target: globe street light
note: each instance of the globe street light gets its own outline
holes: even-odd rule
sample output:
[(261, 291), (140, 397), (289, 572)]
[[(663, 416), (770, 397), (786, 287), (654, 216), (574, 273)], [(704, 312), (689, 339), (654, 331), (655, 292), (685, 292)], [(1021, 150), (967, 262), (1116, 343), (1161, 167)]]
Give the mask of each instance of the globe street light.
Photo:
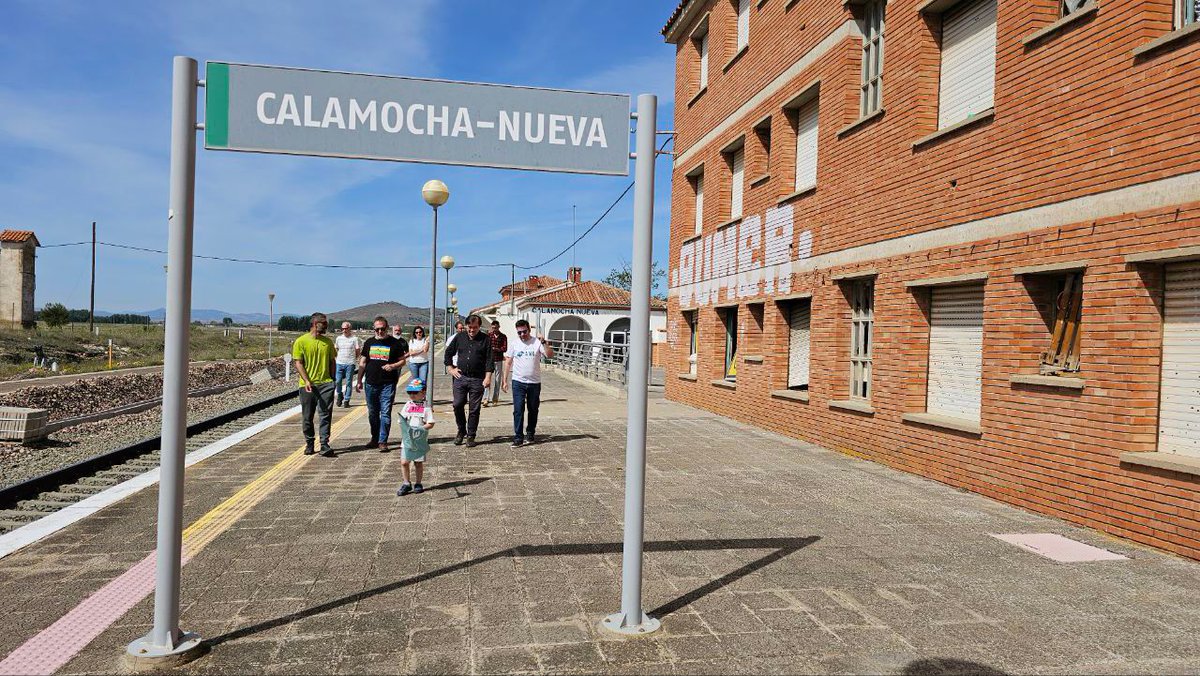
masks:
[[(435, 351), (435, 344), (432, 333), (435, 323), (437, 251), (437, 231), (438, 227), (437, 210), (449, 200), (449, 189), (442, 181), (434, 179), (425, 183), (422, 188), (422, 198), (433, 210), (431, 270), (431, 297), (429, 315), (429, 325), (431, 357)], [(434, 373), (435, 369), (430, 368), (427, 375), (426, 389), (431, 408), (434, 404), (433, 387)]]
[(446, 312), (444, 320), (444, 335), (448, 337), (450, 327), (448, 310), (449, 302), (449, 297), (452, 292), (449, 288), (450, 284), (449, 279), (450, 270), (454, 267), (455, 261), (453, 257), (446, 255), (440, 259), (440, 264), (446, 272), (447, 295)]

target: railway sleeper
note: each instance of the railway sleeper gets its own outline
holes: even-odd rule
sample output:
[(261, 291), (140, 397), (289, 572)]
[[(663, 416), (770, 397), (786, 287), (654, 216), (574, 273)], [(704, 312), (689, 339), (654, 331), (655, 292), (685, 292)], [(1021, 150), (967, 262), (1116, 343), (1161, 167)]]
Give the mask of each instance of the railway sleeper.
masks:
[(43, 500), (40, 497), (36, 499), (26, 500), (18, 502), (18, 507), (22, 510), (37, 513), (49, 513), (54, 512), (71, 505), (76, 501)]
[(73, 504), (87, 497), (87, 495), (68, 492), (60, 490), (41, 493), (36, 500), (52, 502), (59, 502), (69, 504)]
[(37, 520), (43, 516), (39, 513), (22, 510), (6, 509), (0, 511), (0, 522), (15, 523), (19, 525), (23, 525)]

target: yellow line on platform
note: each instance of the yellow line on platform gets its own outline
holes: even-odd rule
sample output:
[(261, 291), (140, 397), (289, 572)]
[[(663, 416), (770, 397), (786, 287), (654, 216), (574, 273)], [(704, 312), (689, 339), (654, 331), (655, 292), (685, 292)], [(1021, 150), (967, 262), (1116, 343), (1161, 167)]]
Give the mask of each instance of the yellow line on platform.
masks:
[[(240, 519), (278, 487), (296, 473), (312, 456), (305, 456), (303, 445), (220, 504), (198, 519), (183, 531), (183, 556), (185, 560), (193, 556)], [(352, 410), (332, 425), (331, 440), (338, 437), (351, 425), (366, 413), (366, 406)]]

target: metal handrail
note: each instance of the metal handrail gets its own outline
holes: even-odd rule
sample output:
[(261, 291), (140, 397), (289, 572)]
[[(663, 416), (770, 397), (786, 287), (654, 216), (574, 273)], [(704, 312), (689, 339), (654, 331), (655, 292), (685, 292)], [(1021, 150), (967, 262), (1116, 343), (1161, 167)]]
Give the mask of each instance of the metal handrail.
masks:
[(550, 341), (551, 346), (555, 351), (555, 357), (546, 361), (566, 371), (579, 374), (593, 380), (618, 383), (622, 386), (626, 385), (628, 345), (620, 343), (603, 343), (587, 341)]

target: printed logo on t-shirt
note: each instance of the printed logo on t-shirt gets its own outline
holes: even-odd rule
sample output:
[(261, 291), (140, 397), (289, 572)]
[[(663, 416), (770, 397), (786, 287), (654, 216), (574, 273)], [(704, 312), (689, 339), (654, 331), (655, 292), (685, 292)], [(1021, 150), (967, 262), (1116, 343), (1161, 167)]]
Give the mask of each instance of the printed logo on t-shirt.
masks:
[(370, 347), (368, 357), (372, 360), (382, 360), (387, 361), (390, 357), (391, 348), (386, 345), (372, 345)]

